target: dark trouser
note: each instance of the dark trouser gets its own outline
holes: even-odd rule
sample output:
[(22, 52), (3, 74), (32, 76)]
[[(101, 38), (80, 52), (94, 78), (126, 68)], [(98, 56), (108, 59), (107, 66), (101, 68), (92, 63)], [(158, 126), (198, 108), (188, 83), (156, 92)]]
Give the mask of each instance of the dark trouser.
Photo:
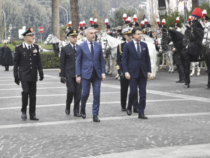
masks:
[(137, 92), (137, 87), (139, 84), (139, 93), (140, 97), (138, 105), (139, 112), (140, 114), (144, 114), (144, 112), (146, 105), (146, 89), (147, 81), (147, 77), (144, 77), (141, 70), (140, 69), (139, 76), (138, 78), (131, 78), (129, 82), (130, 84), (130, 89), (129, 100), (134, 101), (135, 101), (135, 99)]
[[(121, 77), (120, 81), (121, 89), (121, 106), (122, 108), (126, 108), (127, 96), (129, 84), (129, 79), (128, 81), (125, 77)], [(128, 101), (128, 105), (132, 106), (133, 105), (135, 109), (138, 109), (138, 96), (136, 92), (136, 96), (134, 100), (133, 101), (131, 100)]]
[(79, 107), (81, 96), (81, 84), (79, 84), (76, 82), (76, 78), (74, 77), (72, 78), (67, 78), (66, 84), (67, 88), (67, 96), (66, 105), (66, 109), (70, 109), (70, 106), (72, 102), (73, 96), (74, 98), (74, 110), (73, 108), (74, 113), (79, 113)]
[(29, 98), (29, 112), (30, 116), (31, 116), (35, 115), (36, 109), (36, 82), (29, 82), (21, 81), (22, 89), (23, 89), (22, 96), (22, 107), (21, 111), (25, 113), (26, 113), (27, 109), (28, 101), (28, 96)]
[(180, 81), (183, 80), (185, 81), (185, 73), (181, 62), (179, 58), (177, 53), (175, 53), (174, 56), (174, 60), (177, 67), (177, 70), (179, 75), (179, 79)]
[(100, 102), (100, 95), (101, 81), (101, 77), (100, 79), (95, 71), (94, 70), (90, 79), (82, 79), (82, 88), (81, 105), (81, 111), (84, 111), (86, 107), (86, 103), (89, 96), (90, 90), (90, 86), (92, 82), (93, 92), (93, 101), (92, 112), (94, 116), (97, 116), (99, 112)]
[(9, 66), (5, 66), (5, 71), (9, 71)]

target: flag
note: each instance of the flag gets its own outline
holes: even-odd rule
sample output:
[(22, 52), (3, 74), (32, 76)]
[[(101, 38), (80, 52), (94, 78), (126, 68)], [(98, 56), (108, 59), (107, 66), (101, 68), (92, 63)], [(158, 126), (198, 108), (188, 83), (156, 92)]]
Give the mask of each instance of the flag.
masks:
[(187, 10), (186, 6), (186, 2), (184, 0), (184, 8), (185, 20), (185, 25), (187, 22), (187, 17), (186, 8)]

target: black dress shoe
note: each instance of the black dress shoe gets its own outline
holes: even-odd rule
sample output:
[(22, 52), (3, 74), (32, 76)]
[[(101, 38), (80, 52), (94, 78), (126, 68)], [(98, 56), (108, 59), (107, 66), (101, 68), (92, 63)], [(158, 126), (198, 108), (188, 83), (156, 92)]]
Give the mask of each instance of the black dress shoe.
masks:
[(132, 113), (132, 108), (130, 109), (131, 108), (127, 108), (127, 115), (129, 115), (129, 117)]
[(79, 113), (74, 113), (74, 116), (77, 117), (81, 117), (81, 114)]
[(66, 115), (70, 115), (70, 109), (65, 109), (65, 111)]
[(126, 111), (126, 108), (124, 108), (120, 109), (124, 112)]
[(178, 83), (186, 83), (184, 82), (186, 81), (182, 80)]
[(176, 81), (176, 83), (180, 83), (181, 80), (177, 80), (179, 81)]
[(21, 118), (24, 120), (28, 119), (27, 118), (27, 117), (26, 113), (24, 113), (22, 112)]
[(99, 118), (97, 116), (93, 116), (93, 122), (100, 122)]
[(86, 114), (85, 110), (81, 110), (81, 116), (84, 120), (86, 118)]
[(138, 118), (143, 119), (149, 119), (143, 114), (139, 114)]
[(139, 110), (134, 108), (133, 111), (135, 113), (139, 113)]
[(185, 85), (184, 88), (190, 88), (190, 85)]
[(38, 121), (40, 119), (35, 117), (37, 116), (33, 115), (35, 116), (31, 116), (30, 119), (31, 120)]

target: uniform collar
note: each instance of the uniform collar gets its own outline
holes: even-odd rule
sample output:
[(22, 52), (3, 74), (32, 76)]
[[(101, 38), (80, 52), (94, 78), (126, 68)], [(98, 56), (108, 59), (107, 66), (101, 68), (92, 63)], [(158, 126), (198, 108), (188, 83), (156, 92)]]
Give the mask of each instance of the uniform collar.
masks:
[(70, 41), (69, 43), (72, 47), (73, 49), (74, 46), (77, 47), (77, 44), (73, 45)]
[(26, 42), (23, 42), (23, 48), (25, 48), (26, 46), (27, 50), (30, 45), (31, 47), (31, 48), (34, 47), (33, 43), (29, 44), (31, 45), (27, 44)]

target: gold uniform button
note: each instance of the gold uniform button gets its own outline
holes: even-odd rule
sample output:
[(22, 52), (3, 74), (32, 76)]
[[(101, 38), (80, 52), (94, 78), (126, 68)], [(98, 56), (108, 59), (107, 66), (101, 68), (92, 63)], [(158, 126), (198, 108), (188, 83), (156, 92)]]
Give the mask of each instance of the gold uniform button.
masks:
[(32, 70), (32, 67), (31, 68)]

